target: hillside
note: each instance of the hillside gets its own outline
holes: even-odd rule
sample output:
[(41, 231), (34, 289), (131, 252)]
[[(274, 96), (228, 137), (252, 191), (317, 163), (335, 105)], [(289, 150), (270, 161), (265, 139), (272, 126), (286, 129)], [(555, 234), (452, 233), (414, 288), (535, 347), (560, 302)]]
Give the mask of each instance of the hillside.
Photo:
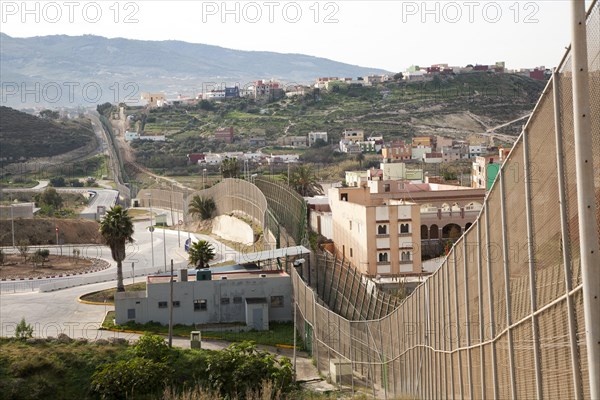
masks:
[[(25, 82), (76, 82), (83, 84), (94, 81), (101, 86), (103, 97), (96, 102), (116, 102), (126, 96), (137, 100), (143, 91), (165, 91), (170, 94), (185, 93), (195, 95), (202, 91), (203, 85), (211, 82), (244, 84), (255, 80), (275, 78), (287, 82), (303, 82), (312, 81), (319, 76), (343, 76), (354, 77), (386, 72), (375, 68), (367, 68), (301, 54), (285, 54), (262, 51), (241, 51), (214, 46), (176, 41), (144, 41), (119, 38), (111, 39), (92, 35), (78, 36), (61, 35), (24, 38), (16, 38), (0, 33), (0, 66), (4, 81)], [(81, 90), (75, 90), (76, 99), (70, 103), (78, 104), (89, 103), (82, 99)], [(121, 86), (119, 95), (116, 99), (115, 81)], [(7, 96), (7, 101), (20, 100), (19, 96)], [(135, 89), (126, 88), (125, 83), (134, 83)]]
[(62, 154), (82, 147), (89, 144), (95, 137), (90, 124), (88, 120), (47, 120), (0, 105), (0, 155), (3, 165), (15, 162), (22, 158), (27, 159), (42, 157), (50, 157)]
[[(328, 131), (330, 143), (337, 143), (344, 128), (364, 129), (366, 135), (382, 135), (386, 141), (397, 139), (410, 139), (414, 136), (436, 134), (463, 139), (516, 119), (531, 112), (546, 83), (516, 75), (503, 74), (474, 73), (440, 79), (427, 83), (392, 82), (376, 87), (350, 87), (342, 85), (333, 90), (283, 100), (267, 104), (259, 104), (247, 98), (223, 103), (206, 103), (194, 107), (145, 110), (131, 108), (128, 113), (145, 122), (142, 129), (148, 134), (166, 134), (171, 140), (164, 143), (133, 142), (138, 161), (152, 168), (167, 168), (175, 165), (184, 166), (186, 161), (185, 155), (194, 152), (247, 150), (249, 146), (245, 139), (254, 136), (265, 136), (268, 145), (274, 145), (284, 136), (304, 136), (310, 131)], [(233, 126), (237, 142), (230, 145), (213, 141), (212, 134), (219, 126)], [(507, 134), (518, 134), (523, 120), (498, 130)]]

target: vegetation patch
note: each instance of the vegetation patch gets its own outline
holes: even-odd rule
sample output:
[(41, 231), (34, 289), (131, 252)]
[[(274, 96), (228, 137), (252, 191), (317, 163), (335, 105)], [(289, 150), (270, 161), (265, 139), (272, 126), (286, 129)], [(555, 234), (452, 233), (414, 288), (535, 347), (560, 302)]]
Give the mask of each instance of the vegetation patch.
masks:
[(258, 349), (250, 342), (236, 343), (221, 351), (176, 349), (169, 348), (162, 337), (148, 334), (141, 337), (134, 346), (116, 340), (111, 344), (103, 339), (90, 344), (84, 340), (74, 341), (63, 335), (56, 340), (34, 339), (0, 339), (0, 391), (2, 398), (19, 399), (57, 398), (64, 399), (160, 399), (165, 391), (175, 395), (191, 388), (210, 394), (209, 398), (232, 399), (246, 399), (247, 393), (256, 393), (266, 386), (271, 387), (278, 398), (284, 399), (295, 387), (291, 362), (288, 358), (275, 355)]
[[(174, 325), (173, 330), (173, 334), (177, 336), (189, 338), (192, 331), (201, 330), (203, 339), (218, 340), (223, 340), (233, 342), (253, 341), (257, 344), (272, 346), (282, 345), (293, 346), (293, 323), (289, 322), (270, 322), (269, 327), (269, 331), (257, 331), (253, 330), (240, 332), (231, 332), (204, 330), (198, 327), (187, 325)], [(168, 335), (168, 326), (153, 322), (144, 324), (140, 324), (132, 322), (122, 325), (118, 325), (114, 324), (115, 313), (111, 311), (107, 313), (106, 317), (102, 324), (102, 328), (110, 330), (123, 331), (133, 331), (146, 332), (163, 335)], [(297, 344), (301, 343), (301, 340), (297, 339)], [(234, 330), (235, 326), (231, 328)]]

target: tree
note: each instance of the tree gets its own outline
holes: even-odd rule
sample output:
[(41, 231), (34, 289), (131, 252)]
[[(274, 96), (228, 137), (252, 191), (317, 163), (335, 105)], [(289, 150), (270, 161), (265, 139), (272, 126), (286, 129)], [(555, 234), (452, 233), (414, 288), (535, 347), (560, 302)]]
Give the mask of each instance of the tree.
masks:
[(403, 79), (403, 73), (401, 72), (397, 73), (393, 76), (393, 78), (395, 81), (399, 81)]
[(213, 246), (208, 242), (204, 240), (201, 240), (192, 244), (189, 249), (189, 264), (201, 269), (205, 267), (207, 263), (215, 258), (215, 251)]
[(48, 258), (51, 252), (47, 249), (38, 249), (34, 254), (35, 257), (34, 264), (41, 263), (43, 268), (44, 262), (48, 261)]
[(305, 165), (301, 165), (296, 167), (293, 172), (290, 176), (290, 180), (289, 185), (302, 196), (313, 196), (323, 194), (323, 190), (320, 184), (318, 184), (317, 179), (312, 167)]
[(58, 111), (54, 111), (47, 109), (40, 111), (40, 117), (44, 119), (58, 119), (60, 115)]
[(26, 260), (29, 247), (29, 241), (26, 239), (22, 239), (17, 242), (17, 249), (19, 253), (24, 260), (25, 262)]
[(65, 177), (59, 176), (58, 177), (54, 177), (50, 178), (49, 182), (51, 186), (56, 187), (64, 187), (66, 186), (66, 182), (64, 178)]
[(230, 159), (225, 159), (221, 164), (221, 171), (223, 178), (236, 178), (239, 176), (240, 168), (237, 158), (232, 158)]
[(193, 197), (188, 209), (189, 213), (194, 216), (199, 216), (202, 220), (206, 220), (211, 218), (216, 210), (216, 205), (213, 198), (199, 196), (197, 195)]
[(48, 187), (40, 194), (36, 196), (36, 200), (40, 207), (47, 206), (51, 207), (54, 209), (60, 209), (63, 204), (63, 200), (59, 193), (53, 187)]
[(125, 248), (127, 242), (133, 242), (132, 236), (134, 232), (132, 220), (127, 211), (120, 206), (118, 204), (110, 209), (100, 223), (100, 233), (104, 240), (111, 250), (111, 256), (117, 263), (117, 291), (121, 292), (125, 291), (123, 284), (122, 262), (125, 258), (126, 254)]
[(361, 152), (356, 155), (356, 160), (359, 164), (359, 168), (362, 168), (362, 163), (365, 159), (365, 157), (363, 153)]
[(22, 340), (33, 337), (33, 328), (29, 323), (28, 325), (23, 317), (20, 322), (17, 325), (15, 329), (15, 337), (18, 339)]
[(32, 263), (34, 269), (41, 263), (43, 266), (43, 257), (37, 252), (35, 252), (30, 258), (30, 260)]

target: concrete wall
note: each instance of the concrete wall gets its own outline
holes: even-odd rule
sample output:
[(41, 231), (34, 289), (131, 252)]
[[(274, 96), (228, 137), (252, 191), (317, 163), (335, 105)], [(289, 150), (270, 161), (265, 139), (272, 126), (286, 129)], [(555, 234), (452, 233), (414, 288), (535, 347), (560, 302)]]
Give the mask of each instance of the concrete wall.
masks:
[[(11, 205), (4, 206), (0, 206), (0, 219), (23, 218), (33, 218), (34, 203), (18, 203)], [(12, 211), (10, 210), (12, 206)]]
[(252, 227), (240, 219), (227, 215), (220, 215), (213, 219), (212, 232), (215, 234), (227, 240), (245, 244), (250, 244), (254, 243), (254, 235)]
[[(203, 281), (174, 282), (174, 302), (179, 301), (179, 306), (173, 307), (173, 316), (174, 324), (183, 324), (190, 325), (195, 324), (245, 322), (245, 298), (265, 297), (268, 302), (269, 321), (292, 321), (291, 293), (292, 289), (290, 276), (268, 276), (264, 278), (259, 277), (253, 278)], [(146, 323), (152, 321), (168, 325), (169, 313), (168, 307), (159, 308), (159, 302), (169, 302), (169, 283), (152, 283), (147, 285), (147, 292), (131, 292), (117, 293), (115, 301), (116, 323), (123, 324), (133, 319), (128, 319), (128, 309), (135, 309), (135, 321), (139, 323)], [(194, 310), (194, 300), (206, 300), (206, 310)], [(283, 301), (281, 307), (273, 307), (272, 296), (283, 296)]]

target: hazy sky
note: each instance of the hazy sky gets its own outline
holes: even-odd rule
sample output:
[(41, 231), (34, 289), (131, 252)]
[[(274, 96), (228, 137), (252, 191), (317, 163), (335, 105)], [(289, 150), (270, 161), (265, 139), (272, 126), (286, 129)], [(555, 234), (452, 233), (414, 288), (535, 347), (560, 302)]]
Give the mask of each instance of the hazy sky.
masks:
[(400, 71), (413, 64), (424, 66), (434, 63), (448, 63), (452, 65), (485, 64), (505, 61), (508, 68), (556, 65), (570, 42), (570, 6), (568, 0), (523, 1), (509, 0), (487, 1), (346, 1), (128, 1), (105, 0), (96, 2), (80, 1), (8, 1), (0, 0), (1, 22), (0, 31), (18, 37), (58, 34), (76, 35), (87, 34), (148, 40), (178, 40), (216, 45), (243, 50), (262, 50), (289, 53), (302, 53), (354, 64)]

